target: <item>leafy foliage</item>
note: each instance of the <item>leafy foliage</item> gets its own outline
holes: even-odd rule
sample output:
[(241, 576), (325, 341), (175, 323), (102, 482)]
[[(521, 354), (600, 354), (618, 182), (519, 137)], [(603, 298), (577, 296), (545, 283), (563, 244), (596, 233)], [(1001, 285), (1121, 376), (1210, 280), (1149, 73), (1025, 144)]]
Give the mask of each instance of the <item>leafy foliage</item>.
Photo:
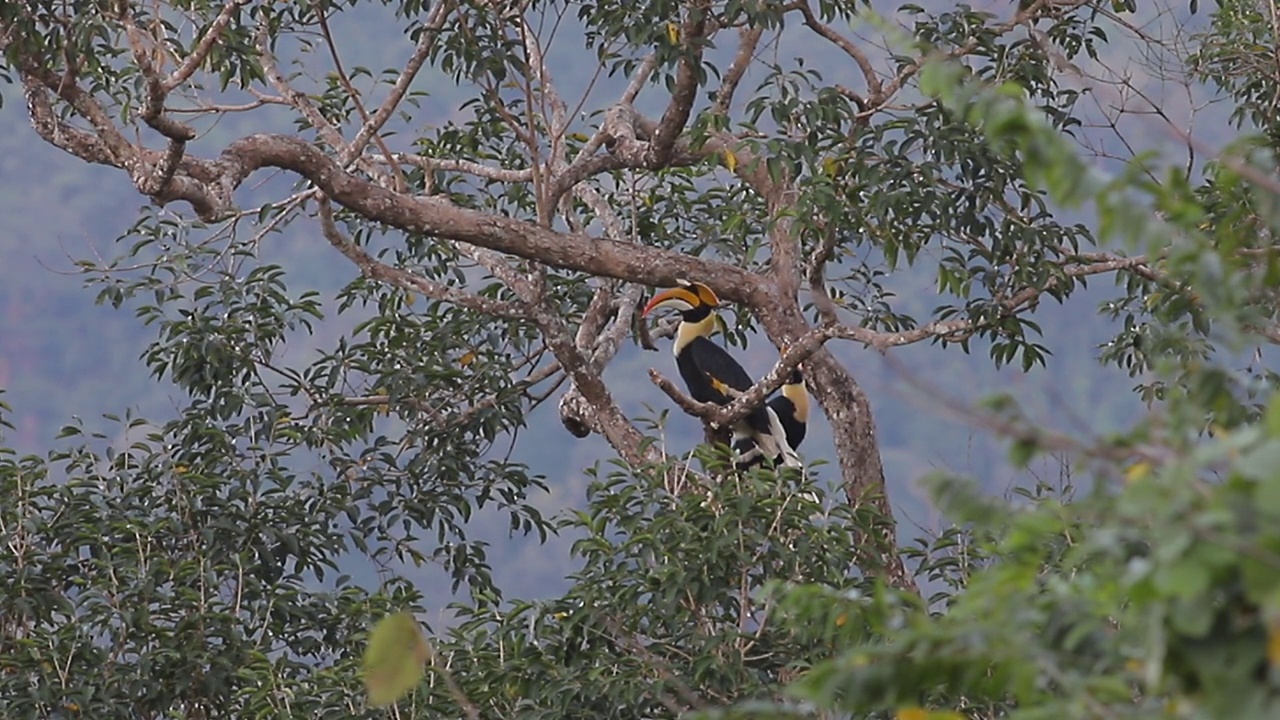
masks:
[[(130, 308), (157, 333), (142, 362), (186, 397), (168, 422), (118, 419), (112, 434), (77, 423), (41, 458), (0, 450), (0, 575), (0, 691), (7, 717), (645, 717), (828, 714), (903, 718), (1273, 717), (1280, 657), (1279, 403), (1261, 342), (1276, 339), (1276, 205), (1272, 10), (1237, 0), (1222, 3), (1186, 63), (1232, 99), (1236, 124), (1259, 129), (1199, 166), (1139, 154), (1105, 165), (1080, 156), (1087, 93), (1066, 80), (1073, 63), (1101, 62), (1133, 3), (1023, 3), (1006, 18), (967, 6), (899, 5), (906, 35), (875, 19), (889, 50), (879, 58), (841, 29), (872, 16), (849, 3), (724, 2), (599, 4), (181, 2), (156, 4), (35, 1), (0, 5), (0, 70), (25, 84), (34, 125), (46, 140), (85, 160), (118, 168), (160, 206), (184, 199), (202, 220), (149, 209), (120, 240), (121, 255), (81, 265), (103, 303)], [(1134, 375), (1153, 412), (1129, 430), (1104, 439), (1036, 426), (1008, 396), (974, 412), (978, 421), (1010, 436), (1014, 464), (1056, 452), (1079, 492), (992, 499), (946, 471), (929, 481), (934, 499), (954, 526), (899, 553), (869, 418), (845, 371), (819, 353), (813, 388), (844, 438), (840, 468), (848, 502), (834, 502), (816, 473), (734, 472), (714, 447), (673, 459), (617, 407), (600, 378), (632, 327), (641, 286), (671, 277), (658, 260), (739, 280), (745, 308), (728, 335), (742, 345), (762, 328), (777, 345), (818, 330), (884, 348), (915, 342), (984, 347), (995, 365), (1048, 366), (1053, 334), (1031, 316), (1041, 299), (1066, 300), (1095, 275), (1114, 274), (1121, 294), (1101, 308), (1121, 329), (1100, 355)], [(595, 468), (586, 509), (544, 518), (534, 496), (546, 486), (510, 453), (532, 414), (568, 380), (621, 458)], [(573, 536), (576, 569), (562, 598), (506, 598), (470, 521), (496, 509), (520, 537)], [(269, 243), (313, 217), (341, 267), (338, 292), (308, 290), (303, 268), (274, 261)], [(334, 34), (365, 13), (392, 17), (415, 54), (383, 72), (385, 48)], [(411, 566), (442, 568), (456, 599), (431, 643), (418, 634), (426, 589), (405, 580)], [(252, 172), (267, 167), (297, 174), (265, 182), (242, 209), (229, 199)], [(896, 283), (925, 273), (937, 291), (933, 308), (899, 296)], [(616, 76), (630, 85), (611, 106), (598, 102), (597, 80)], [(919, 595), (892, 574), (900, 554), (915, 561)], [(636, 107), (643, 92), (662, 100), (656, 121)], [(431, 92), (412, 89), (419, 62), (432, 76)]]

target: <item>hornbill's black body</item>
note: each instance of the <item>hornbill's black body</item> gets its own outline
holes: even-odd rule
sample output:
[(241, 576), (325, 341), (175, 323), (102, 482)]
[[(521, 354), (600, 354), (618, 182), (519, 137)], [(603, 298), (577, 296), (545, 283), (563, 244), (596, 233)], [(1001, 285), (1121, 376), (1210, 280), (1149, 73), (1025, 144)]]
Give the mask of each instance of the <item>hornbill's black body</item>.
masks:
[[(809, 397), (805, 387), (801, 368), (795, 368), (781, 388), (780, 394), (768, 400), (768, 408), (774, 412), (785, 432), (786, 443), (793, 451), (799, 446), (806, 436), (809, 407)], [(744, 442), (734, 446), (742, 458), (741, 465), (748, 467), (763, 462), (764, 456), (751, 442)], [(772, 461), (776, 464), (780, 458), (775, 457)]]
[[(664, 306), (681, 312), (682, 320), (677, 329), (674, 347), (678, 370), (693, 400), (723, 405), (731, 403), (735, 396), (729, 391), (744, 392), (753, 386), (751, 378), (737, 361), (724, 349), (709, 339), (716, 325), (715, 309), (718, 305), (718, 298), (710, 288), (699, 283), (682, 282), (681, 286), (657, 294), (643, 310), (644, 315)], [(781, 457), (790, 464), (799, 464), (794, 454), (785, 443), (785, 431), (778, 418), (766, 404), (756, 407), (733, 428), (734, 436), (732, 444), (735, 448), (744, 447), (758, 455), (761, 451), (771, 457)]]
[(794, 451), (805, 438), (809, 413), (809, 397), (805, 386), (801, 368), (795, 368), (782, 388), (779, 395), (771, 399), (768, 404), (776, 413), (785, 431), (788, 444)]

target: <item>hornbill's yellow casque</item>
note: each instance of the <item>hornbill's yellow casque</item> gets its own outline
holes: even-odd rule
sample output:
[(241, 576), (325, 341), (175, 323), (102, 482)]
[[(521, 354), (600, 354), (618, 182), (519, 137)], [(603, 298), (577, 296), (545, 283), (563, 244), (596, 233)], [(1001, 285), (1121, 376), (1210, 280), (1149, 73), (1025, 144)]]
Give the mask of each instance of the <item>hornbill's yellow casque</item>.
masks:
[[(809, 398), (804, 382), (801, 368), (797, 367), (791, 373), (785, 383), (781, 386), (780, 394), (768, 400), (768, 406), (775, 414), (784, 430), (787, 446), (794, 450), (798, 447), (805, 437), (809, 412)], [(740, 462), (743, 466), (751, 466), (759, 463), (766, 457), (750, 441), (734, 446), (742, 458)], [(772, 462), (777, 463), (780, 458), (774, 457)]]
[[(726, 405), (735, 398), (729, 391), (744, 392), (754, 384), (741, 365), (725, 350), (709, 339), (716, 325), (715, 309), (720, 305), (717, 295), (707, 285), (681, 280), (679, 286), (656, 294), (644, 309), (642, 315), (646, 316), (655, 309), (670, 308), (679, 311), (683, 319), (678, 327), (674, 344), (677, 367), (693, 400)], [(761, 404), (733, 427), (732, 447), (745, 447), (749, 450), (773, 458), (781, 458), (785, 464), (799, 466), (799, 460), (786, 441), (786, 433), (777, 416), (767, 405)]]

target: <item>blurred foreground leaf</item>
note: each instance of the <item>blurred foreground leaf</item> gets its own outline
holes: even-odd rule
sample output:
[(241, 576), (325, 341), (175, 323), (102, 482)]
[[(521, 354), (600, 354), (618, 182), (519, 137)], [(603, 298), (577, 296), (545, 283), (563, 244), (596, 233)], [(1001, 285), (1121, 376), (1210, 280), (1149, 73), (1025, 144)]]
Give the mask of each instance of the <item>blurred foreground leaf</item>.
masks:
[(379, 621), (371, 633), (363, 664), (365, 683), (371, 705), (384, 706), (395, 702), (414, 688), (423, 679), (424, 665), (430, 654), (430, 648), (412, 614), (408, 612), (400, 612), (388, 616)]

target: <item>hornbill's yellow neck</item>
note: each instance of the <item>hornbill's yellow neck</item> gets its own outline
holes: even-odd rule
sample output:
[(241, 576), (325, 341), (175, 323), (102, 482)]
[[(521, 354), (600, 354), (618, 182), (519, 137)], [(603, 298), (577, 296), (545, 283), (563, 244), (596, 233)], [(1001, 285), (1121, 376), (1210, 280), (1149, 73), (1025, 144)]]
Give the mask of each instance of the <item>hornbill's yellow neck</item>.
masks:
[(798, 370), (793, 372), (791, 376), (781, 389), (781, 394), (793, 403), (795, 410), (795, 417), (799, 422), (806, 423), (809, 413), (809, 396), (806, 390), (801, 372)]
[(685, 347), (697, 337), (709, 337), (714, 331), (716, 323), (716, 316), (714, 312), (708, 311), (705, 317), (699, 320), (691, 320), (685, 319), (678, 325), (673, 346), (674, 353), (678, 356)]

